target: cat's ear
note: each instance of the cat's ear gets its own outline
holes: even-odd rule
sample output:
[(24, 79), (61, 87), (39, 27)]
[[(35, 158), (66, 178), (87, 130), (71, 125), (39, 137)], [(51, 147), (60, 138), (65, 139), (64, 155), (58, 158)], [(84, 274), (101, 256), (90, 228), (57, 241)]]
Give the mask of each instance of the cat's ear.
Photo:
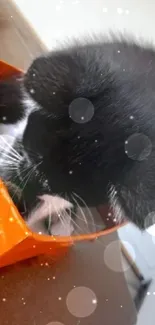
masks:
[(74, 87), (74, 83), (76, 78), (77, 72), (73, 75), (73, 72), (70, 66), (70, 58), (66, 53), (57, 52), (36, 59), (32, 64), (25, 75), (24, 80), (25, 89), (36, 102), (45, 110), (53, 113), (57, 117), (63, 116), (65, 112), (65, 106), (67, 113), (67, 108), (69, 104), (75, 97), (73, 91), (76, 87)]

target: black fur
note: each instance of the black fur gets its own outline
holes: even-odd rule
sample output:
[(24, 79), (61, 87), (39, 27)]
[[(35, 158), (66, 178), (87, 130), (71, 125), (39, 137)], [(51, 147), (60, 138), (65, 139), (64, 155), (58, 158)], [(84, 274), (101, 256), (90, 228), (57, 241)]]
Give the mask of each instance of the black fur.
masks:
[[(38, 194), (47, 192), (60, 195), (72, 199), (72, 192), (76, 193), (90, 206), (96, 206), (105, 202), (109, 202), (109, 186), (114, 185), (117, 192), (118, 201), (127, 217), (141, 228), (145, 228), (145, 221), (149, 213), (155, 211), (155, 51), (150, 47), (140, 46), (132, 42), (118, 41), (110, 42), (94, 42), (82, 45), (75, 44), (74, 46), (50, 53), (35, 60), (30, 67), (23, 79), (25, 89), (34, 100), (40, 105), (40, 109), (30, 114), (27, 127), (23, 137), (23, 145), (33, 164), (39, 161), (34, 156), (43, 157), (43, 162), (37, 167), (40, 173), (48, 183), (48, 188), (44, 188), (37, 177), (30, 179), (24, 191), (26, 201), (31, 208)], [(152, 146), (152, 152), (143, 160), (130, 159), (125, 152), (125, 141), (134, 133), (141, 133), (149, 138)], [(69, 106), (72, 101), (80, 97), (89, 99), (94, 106), (94, 115), (89, 122), (80, 124), (73, 121), (69, 114)], [(20, 94), (12, 104), (12, 112), (19, 107)], [(10, 122), (14, 122), (11, 116)], [(9, 114), (7, 120), (9, 122)], [(30, 193), (33, 184), (33, 189)]]
[[(23, 93), (21, 87), (21, 83), (20, 76), (15, 76), (17, 77), (12, 77), (2, 82), (1, 80), (0, 85), (0, 123), (5, 123), (16, 124), (17, 121), (21, 120), (24, 116), (24, 112), (25, 110), (22, 103)], [(6, 117), (6, 120), (2, 119)]]

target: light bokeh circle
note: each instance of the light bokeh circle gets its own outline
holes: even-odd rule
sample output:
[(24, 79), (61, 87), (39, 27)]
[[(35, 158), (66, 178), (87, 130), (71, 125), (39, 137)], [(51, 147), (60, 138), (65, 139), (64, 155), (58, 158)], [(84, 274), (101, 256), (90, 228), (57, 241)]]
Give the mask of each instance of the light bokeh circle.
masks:
[[(131, 257), (131, 259), (133, 262), (134, 263), (136, 259), (136, 256), (135, 251), (133, 247), (129, 242), (125, 241), (115, 240), (117, 241), (110, 242), (107, 246), (104, 251), (104, 261), (107, 267), (111, 270), (115, 272), (123, 272), (127, 271), (130, 267), (130, 264), (125, 261), (121, 252), (121, 244), (124, 246), (128, 253)], [(119, 259), (119, 255), (120, 253), (120, 257)]]
[(125, 152), (129, 158), (133, 160), (142, 161), (148, 158), (152, 151), (152, 145), (151, 141), (148, 136), (145, 135), (141, 133), (134, 133), (134, 134), (128, 137), (125, 142)]
[(77, 288), (73, 288), (68, 294), (66, 300), (67, 307), (70, 313), (74, 316), (78, 318), (84, 318), (90, 316), (95, 310), (97, 306), (97, 299), (95, 294), (90, 288), (86, 287), (75, 287)]
[(89, 122), (92, 118), (94, 114), (94, 106), (91, 101), (86, 98), (79, 97), (81, 98), (77, 98), (72, 101), (69, 106), (69, 115), (72, 120), (77, 123), (82, 124)]

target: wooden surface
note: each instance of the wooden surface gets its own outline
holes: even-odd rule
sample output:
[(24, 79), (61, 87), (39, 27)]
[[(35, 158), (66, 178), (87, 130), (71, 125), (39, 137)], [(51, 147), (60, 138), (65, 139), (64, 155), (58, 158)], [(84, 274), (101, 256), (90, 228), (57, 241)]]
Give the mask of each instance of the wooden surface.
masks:
[(39, 55), (44, 52), (45, 52), (46, 48), (39, 39), (31, 27), (27, 23), (27, 22), (16, 7), (11, 0), (0, 0), (0, 59), (6, 61), (15, 66), (25, 70), (29, 65), (33, 58)]
[[(121, 265), (117, 232), (94, 242), (82, 243), (76, 245), (74, 249), (70, 250), (67, 256), (59, 262), (53, 264), (51, 258), (39, 258), (8, 267), (0, 270), (0, 313), (1, 325), (16, 325), (20, 324), (25, 325), (74, 325), (115, 325), (132, 325), (136, 323), (136, 312), (130, 296), (127, 287), (123, 272), (115, 272), (114, 269), (109, 268), (105, 262), (104, 255), (107, 248), (112, 241), (116, 241), (115, 257), (111, 251), (108, 264), (110, 266), (110, 258), (114, 268), (113, 259), (117, 259), (116, 264), (119, 265), (121, 271)], [(72, 297), (72, 301), (68, 302), (69, 296)], [(87, 310), (87, 315), (84, 314)]]

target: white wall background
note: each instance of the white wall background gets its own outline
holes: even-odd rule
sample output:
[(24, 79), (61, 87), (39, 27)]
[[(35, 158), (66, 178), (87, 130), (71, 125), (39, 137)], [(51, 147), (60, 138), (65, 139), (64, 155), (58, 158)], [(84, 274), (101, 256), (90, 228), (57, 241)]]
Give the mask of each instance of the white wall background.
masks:
[(101, 32), (103, 33), (110, 29), (114, 31), (118, 30), (127, 31), (135, 35), (140, 35), (146, 38), (155, 39), (155, 0), (13, 0), (24, 14), (28, 20), (33, 26), (43, 41), (50, 50), (59, 42), (69, 37), (76, 36), (86, 35), (93, 32)]

